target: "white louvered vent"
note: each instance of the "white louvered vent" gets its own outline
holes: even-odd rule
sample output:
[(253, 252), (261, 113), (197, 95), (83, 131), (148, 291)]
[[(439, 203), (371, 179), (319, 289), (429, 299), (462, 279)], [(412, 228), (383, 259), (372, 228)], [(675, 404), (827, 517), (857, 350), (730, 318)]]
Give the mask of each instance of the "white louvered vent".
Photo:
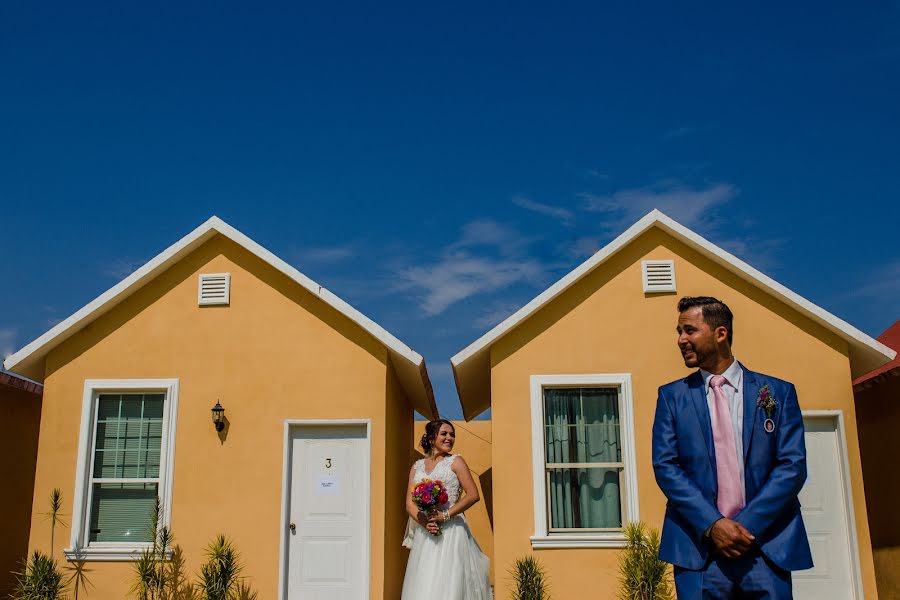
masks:
[(645, 293), (670, 292), (676, 292), (674, 260), (651, 260), (642, 262), (643, 288)]
[(198, 295), (198, 302), (200, 306), (215, 305), (229, 305), (230, 299), (230, 273), (218, 273), (216, 274), (201, 274), (199, 278)]

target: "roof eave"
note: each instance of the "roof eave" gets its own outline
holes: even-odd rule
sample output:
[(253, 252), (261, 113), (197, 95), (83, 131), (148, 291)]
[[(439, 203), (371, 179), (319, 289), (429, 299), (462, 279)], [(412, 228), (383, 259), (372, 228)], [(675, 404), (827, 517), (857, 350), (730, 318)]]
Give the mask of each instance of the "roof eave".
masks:
[(38, 369), (47, 353), (145, 285), (159, 274), (214, 236), (220, 234), (241, 246), (293, 280), (304, 288), (353, 321), (387, 348), (394, 360), (413, 369), (418, 377), (407, 377), (401, 382), (405, 392), (412, 399), (418, 410), (438, 414), (429, 377), (422, 357), (379, 325), (327, 289), (321, 286), (284, 261), (214, 215), (198, 227), (139, 268), (133, 273), (86, 305), (81, 309), (5, 360), (4, 367), (10, 371), (14, 369), (26, 373), (37, 382), (43, 382), (45, 369)]
[[(626, 245), (653, 227), (658, 227), (745, 280), (773, 296), (847, 341), (852, 377), (856, 378), (892, 360), (896, 355), (895, 351), (785, 287), (743, 261), (670, 218), (655, 208), (604, 247), (512, 315), (497, 325), (450, 359), (455, 374), (477, 356), (490, 349), (493, 344), (545, 305), (564, 292), (587, 274), (599, 267)], [(469, 387), (464, 374), (456, 377), (457, 389), (465, 415), (467, 404), (472, 406), (471, 411), (476, 410), (478, 401), (465, 389)]]

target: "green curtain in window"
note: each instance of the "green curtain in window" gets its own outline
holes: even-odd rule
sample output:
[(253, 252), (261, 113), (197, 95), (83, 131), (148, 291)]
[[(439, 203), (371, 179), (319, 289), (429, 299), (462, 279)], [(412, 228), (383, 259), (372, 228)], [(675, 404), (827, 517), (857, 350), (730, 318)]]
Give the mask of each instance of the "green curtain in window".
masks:
[[(615, 463), (622, 461), (619, 426), (618, 391), (612, 388), (545, 389), (546, 463)], [(549, 473), (549, 490), (552, 528), (617, 528), (622, 526), (620, 491), (620, 468), (565, 468), (551, 469)]]

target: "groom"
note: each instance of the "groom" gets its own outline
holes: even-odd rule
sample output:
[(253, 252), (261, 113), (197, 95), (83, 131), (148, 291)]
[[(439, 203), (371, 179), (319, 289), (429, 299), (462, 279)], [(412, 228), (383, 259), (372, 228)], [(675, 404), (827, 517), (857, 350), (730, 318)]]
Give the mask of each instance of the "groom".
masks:
[(678, 345), (686, 366), (700, 370), (660, 388), (653, 428), (652, 456), (656, 480), (668, 500), (659, 554), (661, 559), (674, 564), (678, 600), (748, 598), (792, 599), (791, 571), (812, 568), (812, 560), (797, 498), (807, 476), (803, 420), (793, 384), (751, 371), (736, 361), (731, 352), (733, 334), (731, 310), (721, 301), (707, 297), (684, 297), (678, 302)]

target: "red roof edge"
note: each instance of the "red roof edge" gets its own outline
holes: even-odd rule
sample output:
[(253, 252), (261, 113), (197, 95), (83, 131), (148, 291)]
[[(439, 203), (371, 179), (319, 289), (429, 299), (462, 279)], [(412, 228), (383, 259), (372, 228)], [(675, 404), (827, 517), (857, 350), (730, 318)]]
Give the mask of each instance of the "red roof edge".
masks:
[(898, 320), (878, 337), (877, 340), (882, 343), (898, 352), (898, 355), (891, 361), (884, 365), (865, 374), (853, 381), (854, 386), (858, 385), (894, 370), (900, 368), (900, 320)]
[(42, 396), (43, 390), (43, 386), (40, 384), (7, 371), (0, 371), (0, 385), (3, 385), (28, 392), (38, 396)]

